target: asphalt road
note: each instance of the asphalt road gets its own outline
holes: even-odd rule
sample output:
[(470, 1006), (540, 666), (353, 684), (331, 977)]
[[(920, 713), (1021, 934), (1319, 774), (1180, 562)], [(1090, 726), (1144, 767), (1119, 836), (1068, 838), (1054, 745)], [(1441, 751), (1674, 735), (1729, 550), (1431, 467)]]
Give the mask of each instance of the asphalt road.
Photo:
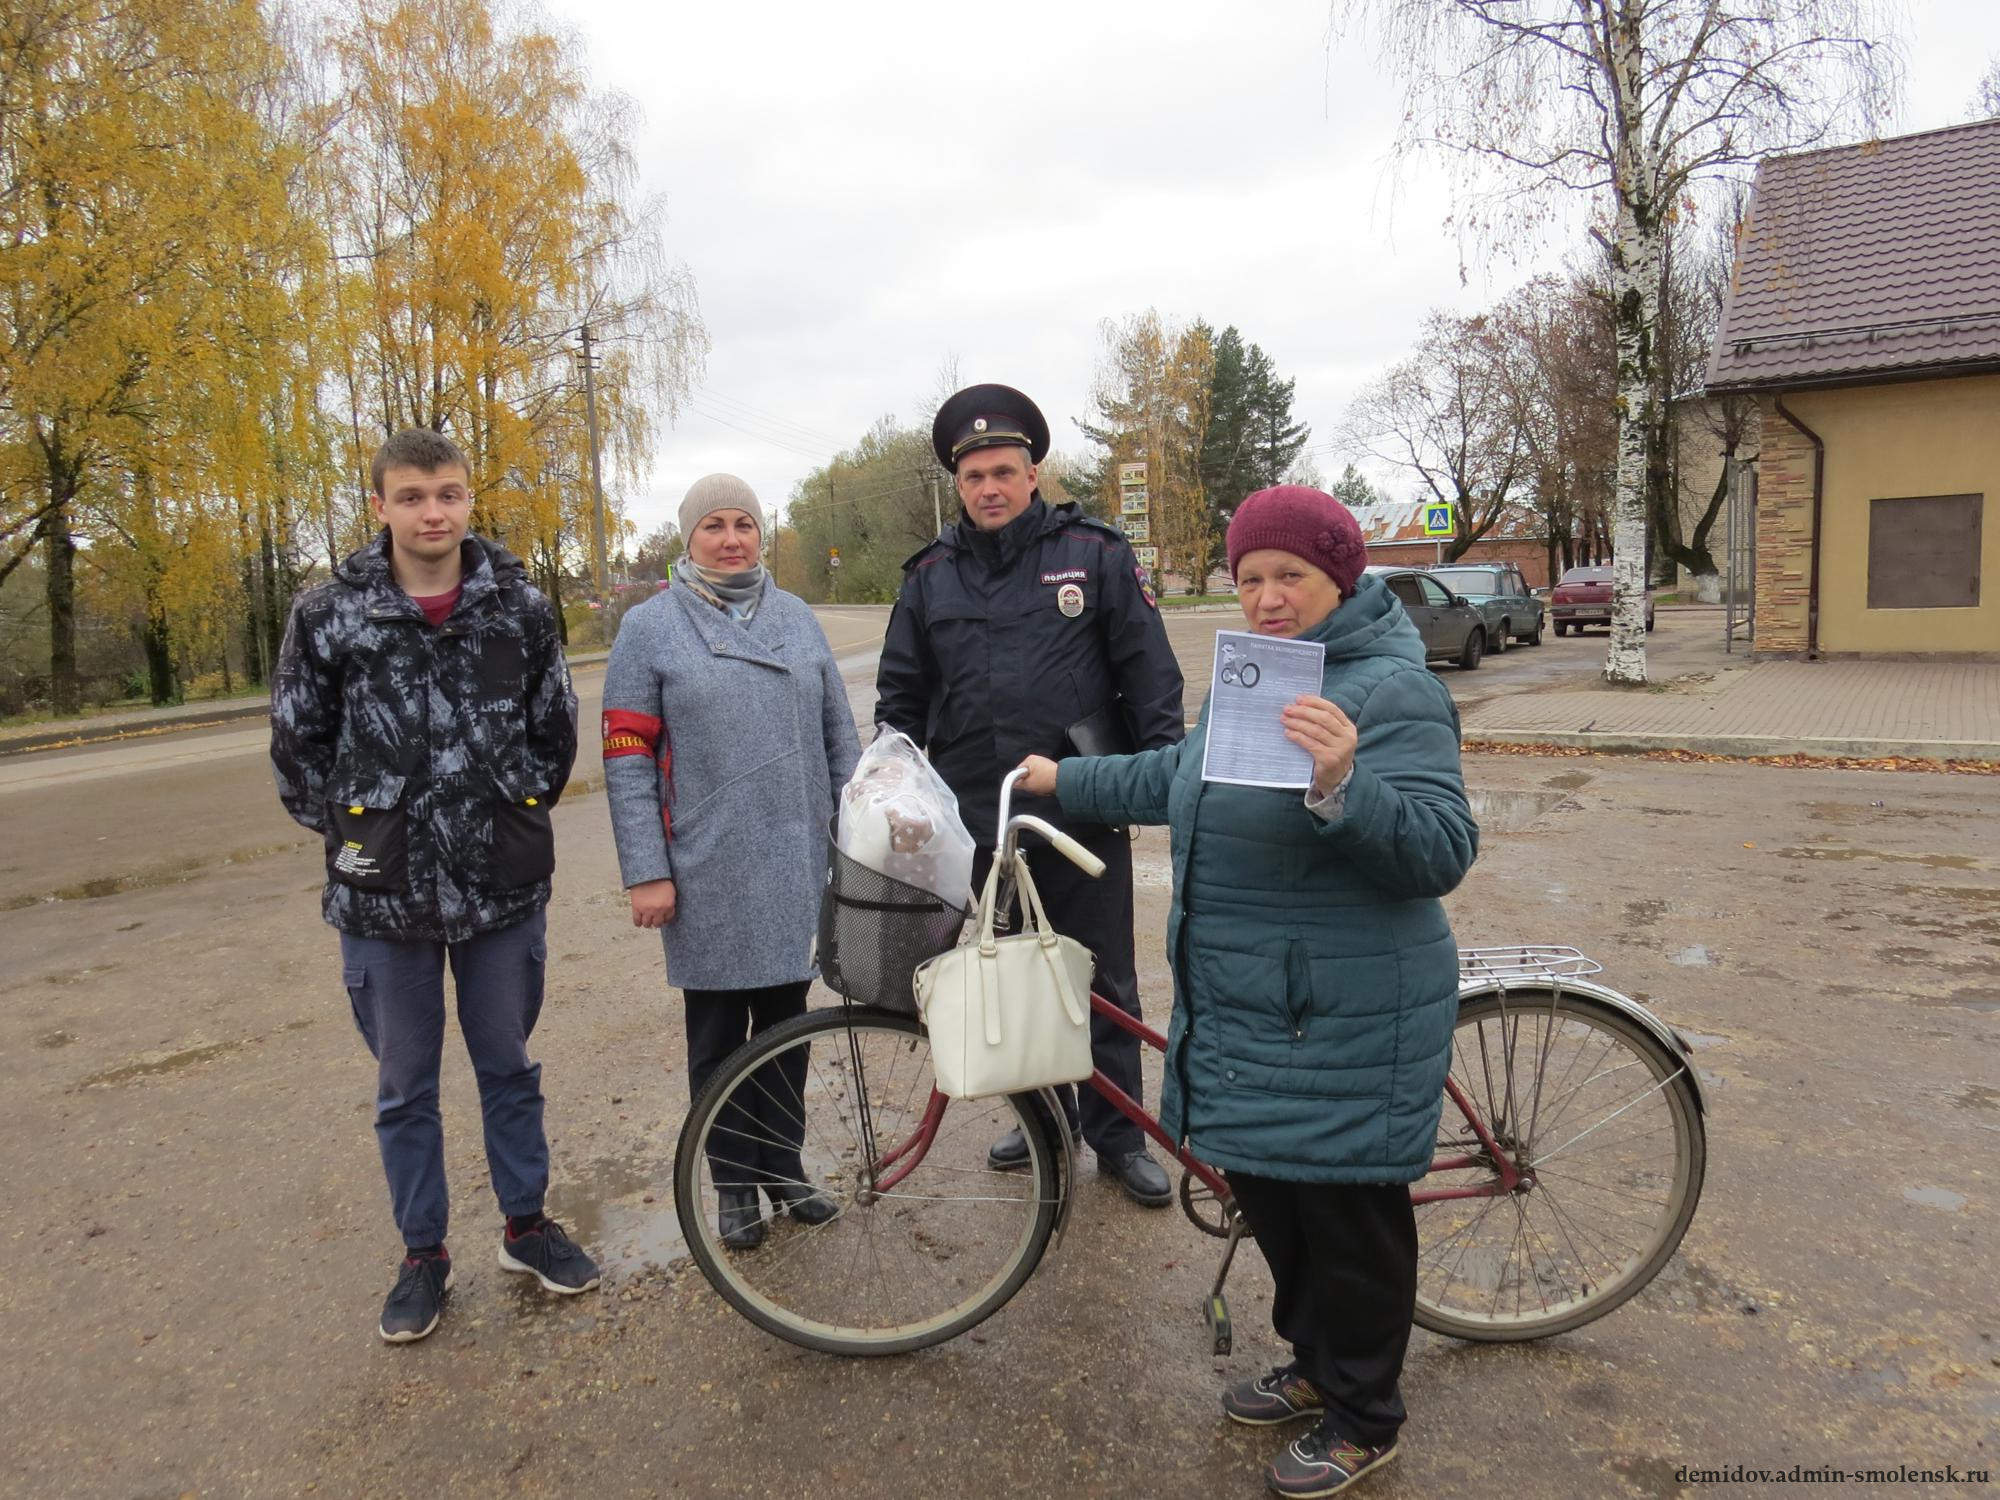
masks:
[[(459, 1282), (444, 1329), (421, 1346), (387, 1349), (372, 1330), (397, 1255), (368, 1124), (373, 1070), (342, 1003), (333, 936), (317, 920), (320, 855), (273, 799), (260, 725), (0, 758), (0, 1146), (8, 1208), (0, 1325), (18, 1373), (0, 1413), (0, 1495), (36, 1496), (929, 1494), (1254, 1496), (1273, 1435), (1227, 1425), (1213, 1405), (1221, 1382), (1275, 1362), (1266, 1276), (1252, 1253), (1232, 1273), (1237, 1353), (1209, 1359), (1197, 1315), (1216, 1249), (1175, 1213), (1146, 1213), (1085, 1170), (1069, 1237), (1016, 1300), (972, 1336), (910, 1358), (847, 1364), (773, 1342), (736, 1318), (677, 1257), (667, 1171), (685, 1096), (678, 999), (664, 988), (655, 940), (629, 927), (588, 743), (561, 808), (549, 997), (538, 1039), (557, 1175), (552, 1206), (601, 1252), (611, 1275), (602, 1292), (555, 1306), (497, 1271), (470, 1070), (452, 1055), (444, 1084)], [(1481, 754), (1467, 760), (1484, 827), (1481, 861), (1450, 904), (1461, 942), (1571, 941), (1604, 961), (1607, 978), (1695, 1035), (1712, 1102), (1708, 1188), (1680, 1256), (1649, 1291), (1596, 1325), (1531, 1347), (1474, 1347), (1417, 1334), (1405, 1389), (1413, 1416), (1400, 1462), (1369, 1485), (1376, 1495), (1676, 1496), (1679, 1467), (1995, 1467), (2000, 1460), (2000, 1320), (1992, 1293), (2000, 1191), (2000, 782), (1977, 778)], [(1555, 641), (1441, 676), (1458, 696), (1549, 687), (1596, 669), (1602, 636)], [(1139, 947), (1148, 1014), (1166, 1016), (1164, 838), (1149, 831), (1139, 849)], [(883, 610), (843, 609), (823, 614), (864, 720)], [(1702, 661), (1714, 616), (1661, 614), (1656, 662)], [(1220, 615), (1171, 618), (1175, 649), (1199, 680)], [(601, 670), (576, 674), (591, 724)]]

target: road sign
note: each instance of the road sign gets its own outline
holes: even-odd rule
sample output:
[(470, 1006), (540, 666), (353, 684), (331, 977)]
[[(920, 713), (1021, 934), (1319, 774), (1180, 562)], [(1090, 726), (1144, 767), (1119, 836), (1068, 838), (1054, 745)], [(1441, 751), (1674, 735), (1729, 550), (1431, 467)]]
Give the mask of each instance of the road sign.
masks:
[(837, 560), (839, 557), (839, 550), (837, 547), (829, 548), (829, 556), (830, 560)]
[(1424, 508), (1424, 533), (1426, 537), (1451, 538), (1455, 536), (1455, 527), (1451, 505), (1446, 504), (1426, 504)]

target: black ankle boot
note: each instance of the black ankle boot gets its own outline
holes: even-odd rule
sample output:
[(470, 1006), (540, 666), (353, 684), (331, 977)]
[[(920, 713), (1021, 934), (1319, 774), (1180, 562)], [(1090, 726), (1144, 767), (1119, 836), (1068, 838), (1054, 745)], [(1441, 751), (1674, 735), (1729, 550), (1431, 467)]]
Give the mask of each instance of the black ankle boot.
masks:
[(725, 1187), (718, 1189), (720, 1241), (724, 1247), (733, 1250), (754, 1250), (763, 1243), (766, 1233), (760, 1201), (755, 1187)]

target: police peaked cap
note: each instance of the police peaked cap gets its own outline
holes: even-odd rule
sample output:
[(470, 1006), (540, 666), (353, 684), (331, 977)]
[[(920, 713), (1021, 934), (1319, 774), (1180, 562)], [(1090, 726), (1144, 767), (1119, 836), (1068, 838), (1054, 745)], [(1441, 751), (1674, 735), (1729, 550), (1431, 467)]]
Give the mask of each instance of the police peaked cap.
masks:
[(1039, 464), (1050, 450), (1050, 430), (1041, 412), (1026, 395), (1008, 386), (984, 383), (957, 391), (940, 407), (933, 424), (933, 449), (940, 464), (955, 473), (960, 458), (969, 451), (992, 446), (1021, 446), (1028, 449), (1031, 462)]

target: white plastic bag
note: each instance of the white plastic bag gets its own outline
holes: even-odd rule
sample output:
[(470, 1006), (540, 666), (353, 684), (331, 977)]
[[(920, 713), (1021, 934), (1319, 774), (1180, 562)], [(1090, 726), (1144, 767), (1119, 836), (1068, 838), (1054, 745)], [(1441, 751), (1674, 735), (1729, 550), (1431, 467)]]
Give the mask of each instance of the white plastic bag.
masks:
[(969, 905), (974, 843), (960, 819), (955, 797), (909, 736), (886, 730), (862, 751), (853, 775), (841, 793), (836, 841), (841, 852), (864, 867), (932, 894), (959, 907)]

